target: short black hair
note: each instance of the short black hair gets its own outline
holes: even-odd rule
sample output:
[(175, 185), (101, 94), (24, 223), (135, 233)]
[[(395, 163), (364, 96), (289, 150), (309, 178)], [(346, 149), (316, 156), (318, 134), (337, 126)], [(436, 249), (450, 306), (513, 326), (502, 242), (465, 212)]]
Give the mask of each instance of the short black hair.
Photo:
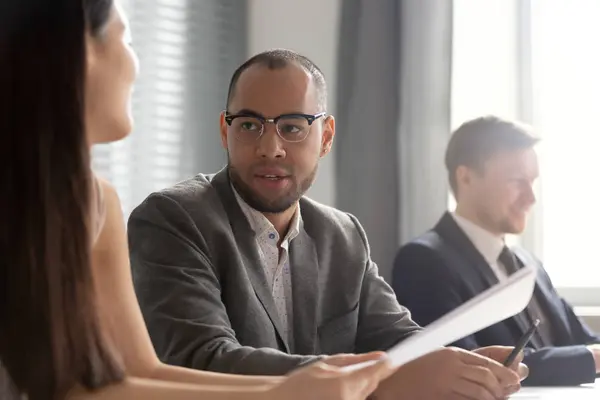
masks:
[(327, 106), (327, 84), (323, 73), (319, 67), (310, 59), (294, 51), (287, 49), (272, 49), (260, 53), (253, 56), (236, 69), (231, 78), (228, 91), (226, 106), (227, 109), (234, 94), (236, 85), (242, 73), (253, 65), (261, 65), (266, 67), (271, 70), (281, 69), (291, 64), (296, 64), (302, 67), (312, 78), (316, 86), (318, 104), (323, 112)]
[(530, 127), (520, 123), (503, 119), (497, 116), (489, 115), (470, 120), (462, 124), (452, 135), (447, 148), (445, 158), (445, 163), (448, 173), (450, 186), (454, 194), (457, 194), (456, 170), (461, 166), (465, 166), (475, 169), (481, 169), (486, 161), (500, 152), (531, 148), (539, 142), (539, 138), (533, 135)]

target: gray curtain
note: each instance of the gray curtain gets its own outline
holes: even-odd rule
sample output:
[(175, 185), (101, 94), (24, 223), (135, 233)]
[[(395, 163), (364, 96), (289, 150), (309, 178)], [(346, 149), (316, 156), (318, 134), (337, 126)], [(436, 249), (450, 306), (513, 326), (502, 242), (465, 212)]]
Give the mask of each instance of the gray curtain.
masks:
[(336, 152), (336, 206), (357, 216), (368, 234), (373, 259), (377, 262), (385, 279), (389, 278), (394, 255), (401, 244), (430, 228), (447, 208), (448, 190), (443, 157), (450, 131), (450, 108), (452, 0), (343, 0), (341, 4), (340, 38), (338, 62), (338, 88)]

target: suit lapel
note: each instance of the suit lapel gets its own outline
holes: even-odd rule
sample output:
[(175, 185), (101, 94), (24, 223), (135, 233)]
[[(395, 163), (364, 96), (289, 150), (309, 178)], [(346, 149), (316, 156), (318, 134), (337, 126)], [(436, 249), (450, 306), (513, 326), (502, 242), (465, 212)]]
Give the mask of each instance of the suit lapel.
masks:
[(301, 354), (314, 354), (316, 350), (315, 342), (317, 335), (317, 329), (316, 316), (318, 301), (318, 282), (319, 274), (318, 261), (316, 249), (313, 241), (304, 229), (303, 224), (301, 224), (300, 231), (297, 237), (291, 242), (290, 251), (290, 265), (292, 281), (293, 317), (295, 352)]
[(476, 275), (480, 277), (487, 285), (492, 286), (499, 282), (489, 265), (483, 256), (475, 247), (471, 241), (458, 225), (450, 213), (446, 212), (436, 226), (435, 229), (442, 238), (447, 242), (451, 244), (453, 248), (457, 250), (458, 254), (470, 261), (466, 266)]
[[(555, 341), (562, 341), (563, 338), (572, 336), (569, 330), (570, 323), (565, 313), (555, 311), (558, 309), (562, 309), (562, 304), (553, 304), (552, 300), (554, 297), (549, 288), (544, 285), (540, 285), (538, 281), (535, 287), (534, 293), (544, 316), (548, 319), (553, 332), (553, 337)], [(569, 341), (563, 345), (570, 345)]]
[[(569, 322), (564, 314), (556, 312), (557, 307), (562, 307), (562, 305), (553, 304), (553, 301), (556, 297), (552, 291), (551, 287), (542, 283), (544, 282), (543, 275), (543, 271), (537, 271), (536, 281), (533, 295), (538, 302), (544, 316), (549, 319), (549, 323), (551, 324), (553, 331), (557, 332), (555, 339), (569, 336), (568, 328)], [(514, 251), (516, 257), (521, 264), (527, 266), (533, 265), (537, 268), (537, 261), (529, 256), (526, 252), (519, 248), (515, 248)]]
[[(446, 212), (436, 226), (435, 229), (444, 240), (452, 245), (459, 255), (467, 259), (468, 263), (465, 267), (469, 269), (473, 273), (481, 278), (488, 288), (499, 283), (498, 279), (483, 256), (477, 249), (465, 233), (458, 225), (450, 213)], [(524, 313), (520, 313), (508, 319), (521, 334), (527, 331), (528, 327), (527, 317)]]
[(283, 334), (282, 324), (274, 302), (269, 283), (261, 261), (257, 244), (255, 238), (255, 234), (240, 207), (231, 188), (227, 167), (216, 174), (212, 181), (213, 186), (217, 189), (219, 196), (228, 216), (232, 231), (247, 274), (256, 295), (269, 317), (286, 352), (290, 352), (287, 340)]

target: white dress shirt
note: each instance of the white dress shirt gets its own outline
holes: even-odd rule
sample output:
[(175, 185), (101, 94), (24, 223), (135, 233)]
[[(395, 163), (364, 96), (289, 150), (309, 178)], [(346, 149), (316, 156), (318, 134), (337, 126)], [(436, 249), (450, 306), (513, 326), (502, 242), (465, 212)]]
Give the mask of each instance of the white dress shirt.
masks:
[(507, 277), (506, 268), (497, 260), (504, 247), (505, 243), (503, 238), (495, 235), (484, 229), (467, 219), (455, 213), (451, 213), (456, 222), (486, 261), (499, 281), (504, 281)]
[(279, 316), (286, 340), (291, 348), (293, 347), (292, 326), (293, 322), (292, 291), (291, 275), (289, 257), (289, 245), (299, 232), (301, 217), (300, 208), (298, 204), (287, 233), (278, 247), (278, 243), (280, 238), (278, 232), (267, 218), (260, 212), (249, 206), (239, 195), (235, 189), (232, 190), (255, 235), (258, 251), (271, 291)]

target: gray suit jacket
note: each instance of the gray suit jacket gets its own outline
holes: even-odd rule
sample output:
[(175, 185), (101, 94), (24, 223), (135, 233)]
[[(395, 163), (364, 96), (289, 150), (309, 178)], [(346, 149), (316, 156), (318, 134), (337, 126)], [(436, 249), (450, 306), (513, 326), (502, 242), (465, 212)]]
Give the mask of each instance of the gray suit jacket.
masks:
[(411, 319), (408, 311), (399, 305), (392, 290), (379, 275), (375, 263), (371, 261), (365, 233), (355, 217), (305, 198), (300, 199), (303, 221), (299, 235), (290, 243), (290, 259), (293, 293), (293, 346), (284, 340), (277, 312), (259, 256), (253, 232), (237, 202), (225, 169), (214, 175), (199, 175), (161, 192), (151, 194), (131, 215), (128, 224), (130, 252), (135, 288), (149, 332), (159, 357), (166, 363), (200, 369), (241, 374), (282, 374), (317, 358), (313, 355), (384, 350), (420, 329)]

